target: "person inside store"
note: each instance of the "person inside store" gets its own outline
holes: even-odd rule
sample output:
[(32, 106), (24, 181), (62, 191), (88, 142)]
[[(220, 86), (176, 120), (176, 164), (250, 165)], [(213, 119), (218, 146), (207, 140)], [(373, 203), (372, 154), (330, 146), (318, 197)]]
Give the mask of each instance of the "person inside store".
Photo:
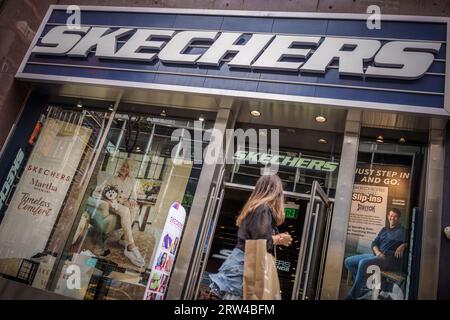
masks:
[[(102, 183), (96, 187), (92, 195), (92, 197), (97, 199), (97, 207), (102, 211), (105, 216), (110, 213), (119, 215), (123, 234), (119, 241), (119, 242), (124, 248), (124, 256), (129, 259), (131, 263), (138, 267), (143, 267), (145, 263), (144, 259), (135, 243), (132, 232), (132, 226), (138, 205), (137, 202), (137, 188), (138, 184), (137, 180), (130, 175), (132, 168), (131, 162), (127, 158), (120, 166), (117, 176), (113, 176), (108, 178)], [(117, 199), (112, 200), (104, 197), (104, 190), (110, 186), (115, 186), (118, 191)]]
[(400, 224), (399, 220), (401, 216), (401, 211), (396, 208), (392, 208), (387, 213), (388, 226), (381, 229), (377, 236), (373, 241), (371, 245), (372, 253), (362, 254), (357, 255), (346, 258), (344, 263), (346, 268), (350, 271), (353, 277), (354, 281), (353, 285), (345, 298), (348, 300), (358, 299), (371, 291), (365, 287), (367, 279), (367, 268), (372, 265), (379, 266), (382, 271), (400, 271), (403, 266), (403, 260), (407, 246), (407, 229)]
[(238, 226), (237, 243), (234, 249), (221, 266), (218, 273), (208, 275), (211, 281), (209, 288), (209, 296), (219, 299), (228, 300), (241, 300), (243, 296), (244, 251), (246, 240), (267, 239), (267, 251), (273, 255), (275, 246), (289, 246), (292, 242), (292, 236), (288, 233), (279, 233), (277, 227), (284, 223), (284, 197), (282, 183), (279, 177), (273, 174), (261, 175), (257, 182), (253, 191), (237, 218), (236, 225)]

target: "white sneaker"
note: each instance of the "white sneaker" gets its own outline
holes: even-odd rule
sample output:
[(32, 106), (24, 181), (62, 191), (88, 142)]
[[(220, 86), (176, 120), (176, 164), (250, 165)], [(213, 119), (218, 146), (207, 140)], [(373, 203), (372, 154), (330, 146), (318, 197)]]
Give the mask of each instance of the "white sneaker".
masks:
[(137, 247), (134, 248), (128, 251), (128, 248), (125, 248), (124, 253), (125, 256), (135, 265), (139, 267), (143, 267), (145, 264), (145, 262)]

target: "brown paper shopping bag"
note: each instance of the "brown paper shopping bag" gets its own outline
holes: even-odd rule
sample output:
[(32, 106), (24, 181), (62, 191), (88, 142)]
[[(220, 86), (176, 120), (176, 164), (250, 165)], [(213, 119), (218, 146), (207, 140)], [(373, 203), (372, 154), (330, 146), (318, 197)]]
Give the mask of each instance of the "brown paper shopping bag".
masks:
[(281, 300), (279, 280), (277, 270), (275, 264), (275, 258), (266, 251), (266, 240), (246, 240), (245, 247), (244, 267), (243, 286), (243, 300)]

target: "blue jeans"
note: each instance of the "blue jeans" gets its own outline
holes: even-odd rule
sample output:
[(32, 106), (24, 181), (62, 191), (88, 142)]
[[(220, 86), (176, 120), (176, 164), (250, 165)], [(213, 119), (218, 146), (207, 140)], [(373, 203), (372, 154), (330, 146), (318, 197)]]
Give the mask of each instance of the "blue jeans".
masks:
[(221, 266), (218, 273), (212, 274), (208, 274), (212, 282), (209, 289), (220, 298), (226, 300), (237, 300), (242, 299), (243, 276), (244, 270), (244, 252), (238, 248), (234, 248), (231, 254), (227, 258)]
[(344, 264), (347, 269), (352, 273), (354, 280), (353, 286), (347, 295), (347, 299), (354, 299), (358, 298), (361, 294), (361, 290), (365, 284), (367, 280), (367, 275), (366, 271), (368, 267), (372, 265), (376, 265), (381, 268), (384, 263), (384, 259), (376, 256), (371, 253), (367, 254), (363, 254), (352, 256), (346, 258)]

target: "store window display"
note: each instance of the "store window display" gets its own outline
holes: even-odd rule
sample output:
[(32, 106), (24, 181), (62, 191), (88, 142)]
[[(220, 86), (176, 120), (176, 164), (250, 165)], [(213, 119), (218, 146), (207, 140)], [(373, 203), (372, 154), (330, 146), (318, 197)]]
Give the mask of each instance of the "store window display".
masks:
[[(175, 253), (180, 239), (163, 233), (171, 205), (185, 203), (184, 196), (194, 194), (198, 176), (200, 175), (201, 165), (196, 165), (190, 160), (178, 162), (172, 159), (172, 151), (178, 143), (172, 136), (172, 132), (181, 127), (187, 130), (192, 130), (194, 122), (189, 120), (160, 118), (123, 113), (118, 113), (108, 134), (103, 153), (97, 164), (79, 212), (79, 224), (75, 236), (67, 250), (68, 259), (64, 263), (60, 277), (64, 277), (64, 270), (82, 256), (89, 256), (91, 260), (90, 268), (96, 272), (86, 275), (88, 285), (84, 299), (117, 299), (116, 290), (126, 291), (131, 299), (163, 299), (170, 278), (170, 273), (176, 257)], [(56, 292), (67, 295), (71, 294), (64, 286), (56, 288)], [(151, 297), (145, 291), (148, 284), (149, 289), (159, 293)], [(161, 238), (165, 252), (159, 252), (157, 245)], [(158, 260), (152, 269), (155, 254)]]
[[(412, 284), (419, 279), (414, 276), (415, 254), (415, 245), (418, 228), (416, 224), (420, 210), (419, 190), (421, 182), (423, 161), (426, 150), (427, 135), (382, 129), (363, 128), (353, 189), (352, 202), (347, 231), (347, 237), (341, 286), (341, 298), (355, 300), (401, 300), (410, 298)], [(370, 138), (374, 136), (375, 131), (377, 131), (376, 139)]]
[(117, 176), (107, 177), (101, 184), (97, 186), (92, 195), (88, 201), (94, 202), (96, 207), (104, 218), (111, 214), (118, 216), (123, 234), (119, 240), (119, 244), (124, 247), (124, 256), (128, 258), (132, 264), (138, 267), (144, 267), (144, 260), (138, 248), (135, 244), (132, 232), (132, 225), (137, 213), (137, 188), (139, 188), (137, 180), (130, 176), (131, 167), (131, 161), (125, 160), (121, 165)]
[[(163, 299), (169, 282), (182, 232), (167, 243), (167, 253), (159, 271), (152, 272), (158, 241), (162, 237), (169, 211), (174, 203), (188, 215), (202, 167), (187, 158), (180, 162), (173, 161), (171, 152), (178, 143), (171, 135), (177, 129), (192, 131), (200, 113), (190, 112), (185, 118), (183, 112), (172, 110), (177, 117), (162, 116), (158, 107), (151, 109), (156, 113), (138, 114), (128, 111), (112, 114), (110, 102), (86, 101), (82, 104), (69, 98), (54, 97), (48, 105), (41, 107), (42, 113), (31, 137), (26, 136), (28, 147), (20, 149), (16, 156), (18, 178), (7, 199), (0, 208), (0, 276), (76, 299), (143, 299), (148, 285), (154, 285), (156, 275), (161, 275), (153, 299)], [(206, 121), (202, 123), (204, 131), (212, 127), (216, 114), (203, 112)], [(75, 272), (81, 276), (76, 290), (72, 287), (71, 276)], [(200, 141), (203, 149), (208, 141)], [(124, 105), (127, 110), (134, 106)]]
[[(84, 109), (78, 109), (72, 104), (53, 104), (34, 106), (41, 113), (32, 133), (26, 140), (26, 147), (20, 149), (16, 156), (16, 180), (12, 180), (10, 191), (0, 209), (0, 273), (2, 277), (30, 285), (40, 289), (48, 288), (58, 255), (66, 239), (64, 236), (65, 226), (70, 225), (75, 216), (74, 205), (82, 199), (83, 179), (87, 172), (97, 148), (102, 131), (110, 116), (106, 102), (97, 102)], [(24, 145), (21, 141), (14, 141), (15, 144)]]
[(371, 244), (372, 253), (360, 254), (346, 258), (344, 263), (347, 270), (351, 272), (354, 280), (353, 285), (346, 298), (348, 300), (358, 299), (368, 293), (372, 294), (371, 290), (367, 287), (364, 294), (362, 289), (367, 278), (366, 273), (367, 269), (371, 266), (378, 266), (381, 270), (388, 271), (401, 272), (404, 263), (405, 253), (408, 243), (408, 230), (402, 226), (399, 222), (402, 213), (396, 207), (388, 211), (387, 217), (389, 224), (385, 227), (383, 227)]

